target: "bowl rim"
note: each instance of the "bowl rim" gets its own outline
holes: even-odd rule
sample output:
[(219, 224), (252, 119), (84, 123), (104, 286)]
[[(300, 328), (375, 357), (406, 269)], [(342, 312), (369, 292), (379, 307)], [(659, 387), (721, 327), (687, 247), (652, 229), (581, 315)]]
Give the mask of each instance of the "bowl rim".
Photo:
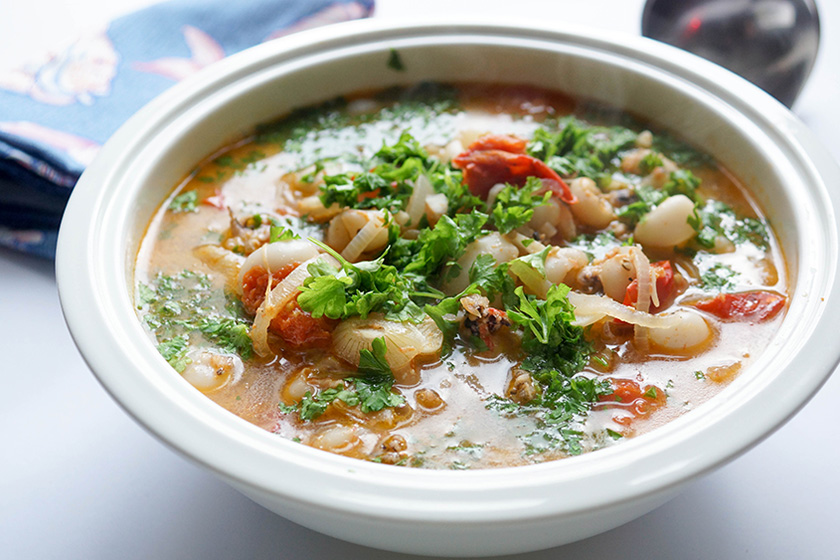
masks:
[[(840, 310), (837, 250), (840, 233), (835, 215), (840, 195), (826, 184), (840, 184), (840, 171), (832, 158), (798, 119), (773, 98), (725, 69), (674, 48), (641, 37), (619, 36), (570, 26), (511, 23), (446, 22), (395, 23), (369, 20), (340, 24), (298, 33), (233, 55), (168, 90), (137, 113), (109, 140), (74, 190), (61, 225), (56, 261), (57, 279), (62, 308), (75, 343), (103, 386), (132, 417), (172, 448), (230, 480), (291, 501), (378, 519), (397, 519), (438, 523), (466, 523), (540, 519), (593, 510), (672, 488), (731, 459), (759, 442), (799, 410), (828, 378), (840, 359), (840, 349), (832, 345), (830, 311)], [(166, 131), (170, 119), (220, 90), (228, 91), (259, 70), (363, 45), (405, 41), (443, 41), (463, 36), (565, 44), (628, 58), (650, 67), (651, 72), (676, 77), (757, 125), (782, 148), (811, 183), (812, 196), (799, 218), (817, 238), (800, 241), (816, 243), (804, 265), (821, 256), (828, 265), (808, 281), (817, 293), (801, 303), (815, 320), (809, 326), (810, 338), (799, 345), (797, 353), (807, 356), (807, 372), (794, 375), (792, 364), (760, 386), (745, 403), (723, 398), (698, 421), (682, 418), (622, 445), (573, 458), (531, 466), (459, 472), (403, 469), (340, 457), (283, 440), (228, 413), (191, 388), (174, 389), (160, 380), (161, 360), (147, 340), (132, 340), (137, 315), (125, 315), (125, 254), (114, 245), (120, 223), (108, 214), (116, 195), (103, 185), (119, 185), (138, 164), (133, 154)], [(323, 492), (324, 484), (336, 491)]]

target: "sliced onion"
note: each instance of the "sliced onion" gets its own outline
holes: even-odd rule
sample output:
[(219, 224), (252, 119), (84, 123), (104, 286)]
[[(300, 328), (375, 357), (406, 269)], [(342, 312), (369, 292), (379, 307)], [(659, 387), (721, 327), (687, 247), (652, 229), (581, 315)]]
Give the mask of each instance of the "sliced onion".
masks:
[(576, 292), (569, 292), (568, 297), (569, 301), (575, 308), (576, 319), (574, 324), (578, 326), (585, 326), (596, 322), (608, 316), (637, 326), (659, 329), (676, 327), (680, 321), (679, 317), (674, 314), (656, 315), (639, 311), (615, 301), (607, 296), (584, 294)]
[(246, 274), (254, 267), (261, 267), (272, 273), (292, 263), (299, 263), (316, 256), (320, 253), (320, 249), (310, 241), (305, 239), (293, 239), (284, 241), (277, 241), (273, 243), (266, 243), (247, 257), (242, 265), (238, 279), (241, 284)]
[(385, 358), (394, 374), (397, 383), (405, 385), (413, 384), (417, 379), (411, 363), (418, 356), (434, 354), (440, 351), (444, 336), (431, 318), (427, 317), (419, 324), (404, 322), (387, 321), (381, 314), (371, 314), (365, 319), (356, 317), (343, 321), (333, 332), (333, 351), (339, 357), (357, 366), (360, 359), (360, 351), (364, 349), (370, 350), (374, 339), (382, 337), (386, 344)]
[[(271, 322), (279, 313), (297, 294), (301, 285), (311, 275), (307, 267), (316, 261), (321, 260), (330, 264), (337, 265), (335, 259), (328, 255), (322, 254), (309, 259), (298, 266), (276, 286), (268, 292), (265, 299), (258, 309), (250, 332), (254, 350), (257, 354), (264, 357), (270, 355), (271, 351), (268, 344), (268, 329)], [(270, 289), (270, 281), (266, 290)]]
[(369, 220), (366, 224), (353, 238), (340, 254), (348, 261), (355, 262), (363, 252), (367, 249), (384, 227), (377, 219), (374, 218)]
[(430, 181), (426, 176), (421, 174), (416, 181), (412, 194), (406, 206), (406, 211), (409, 216), (409, 221), (408, 225), (412, 227), (417, 227), (421, 218), (425, 212), (425, 204), (428, 197), (434, 194), (434, 190)]
[[(649, 260), (640, 247), (635, 246), (631, 249), (636, 275), (636, 279), (638, 288), (637, 299), (635, 305), (637, 311), (646, 313), (650, 310), (651, 295), (652, 291), (651, 284), (651, 269)], [(637, 348), (642, 350), (646, 350), (648, 345), (648, 338), (646, 328), (640, 324), (635, 324), (634, 331), (634, 342)]]
[(218, 245), (209, 244), (198, 246), (193, 250), (193, 254), (202, 262), (225, 277), (225, 287), (228, 292), (241, 296), (242, 292), (242, 287), (239, 274), (242, 264), (245, 259), (241, 256)]

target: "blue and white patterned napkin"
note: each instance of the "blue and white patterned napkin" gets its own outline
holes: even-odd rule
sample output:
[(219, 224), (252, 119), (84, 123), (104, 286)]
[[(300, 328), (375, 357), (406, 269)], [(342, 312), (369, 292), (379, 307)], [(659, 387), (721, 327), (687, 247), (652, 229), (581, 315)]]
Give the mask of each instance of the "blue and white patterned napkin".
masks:
[(13, 71), (0, 72), (0, 245), (54, 259), (58, 225), (68, 198), (81, 173), (110, 135), (139, 108), (177, 81), (222, 58), (246, 48), (298, 30), (371, 15), (375, 0), (171, 0), (117, 19), (101, 32), (81, 38), (62, 53)]

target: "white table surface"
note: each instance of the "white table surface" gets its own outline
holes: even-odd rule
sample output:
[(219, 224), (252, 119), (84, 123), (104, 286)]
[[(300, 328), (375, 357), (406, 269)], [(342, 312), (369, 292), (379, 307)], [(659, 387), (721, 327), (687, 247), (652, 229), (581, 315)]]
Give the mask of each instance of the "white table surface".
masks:
[[(346, 560), (410, 558), (338, 541), (303, 528), (269, 512), (163, 446), (132, 421), (99, 386), (74, 347), (60, 312), (52, 263), (0, 249), (0, 501), (0, 559), (267, 558), (301, 559), (339, 557)], [(836, 537), (840, 520), (840, 445), (837, 408), (840, 401), (840, 376), (835, 375), (793, 420), (739, 459), (689, 486), (679, 497), (640, 519), (602, 535), (556, 549), (514, 557), (520, 559), (839, 559), (840, 553)], [(80, 31), (151, 0), (130, 0), (117, 5), (107, 0), (31, 0), (0, 3), (0, 67), (20, 63), (32, 50), (60, 47)], [(380, 0), (377, 17), (392, 18), (436, 13), (537, 15), (542, 20), (570, 21), (637, 34), (642, 0), (536, 1), (435, 1)], [(822, 0), (823, 49), (812, 77), (794, 109), (840, 160), (840, 80), (840, 1)]]

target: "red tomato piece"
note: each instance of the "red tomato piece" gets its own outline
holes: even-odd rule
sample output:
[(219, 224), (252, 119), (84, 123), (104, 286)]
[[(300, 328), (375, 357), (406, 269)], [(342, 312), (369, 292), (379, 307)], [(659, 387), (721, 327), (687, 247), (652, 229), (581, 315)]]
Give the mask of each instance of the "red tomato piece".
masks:
[(720, 294), (712, 298), (693, 303), (696, 308), (716, 316), (724, 320), (743, 320), (760, 322), (772, 318), (785, 306), (786, 297), (777, 293), (766, 291), (753, 291), (749, 292)]
[(215, 194), (206, 198), (202, 200), (202, 204), (214, 207), (221, 210), (225, 208), (226, 205), (224, 196), (220, 190), (216, 188)]
[[(269, 281), (267, 270), (261, 267), (254, 267), (245, 274), (242, 287), (243, 291), (242, 302), (244, 308), (250, 315), (254, 315), (266, 297), (267, 287)], [(296, 268), (299, 263), (292, 263), (274, 272), (271, 279), (271, 288), (273, 288), (278, 284)]]
[[(660, 305), (651, 307), (650, 312), (655, 313), (666, 307), (668, 301), (673, 294), (674, 282), (674, 276), (670, 261), (665, 261), (651, 262), (651, 267), (655, 275), (656, 281), (655, 280), (656, 289)], [(623, 304), (631, 307), (635, 306), (638, 296), (638, 280), (634, 279), (627, 287)]]
[(503, 135), (489, 135), (481, 138), (469, 146), (466, 151), (453, 158), (452, 162), (455, 167), (464, 171), (464, 180), (474, 195), (485, 198), (492, 187), (500, 182), (523, 186), (529, 177), (536, 177), (544, 180), (545, 186), (549, 189), (562, 201), (572, 205), (577, 201), (568, 186), (558, 174), (541, 160), (524, 154), (526, 141), (515, 137)]
[(269, 326), (269, 330), (280, 336), (288, 345), (295, 347), (327, 347), (331, 341), (331, 333), (335, 323), (322, 317), (318, 319), (314, 318), (309, 312), (302, 310), (295, 300), (273, 319)]
[[(325, 318), (316, 319), (308, 312), (302, 310), (295, 299), (271, 321), (268, 330), (278, 335), (289, 345), (295, 347), (323, 347), (329, 345), (335, 322)], [(242, 300), (243, 306), (249, 314), (254, 315), (265, 299), (269, 280), (268, 272), (263, 267), (255, 267), (246, 274), (243, 279), (243, 293)], [(271, 276), (271, 290), (297, 267), (300, 263), (292, 263), (274, 272)]]
[(666, 404), (667, 396), (663, 390), (653, 385), (648, 385), (643, 388), (635, 381), (627, 379), (609, 379), (614, 393), (600, 397), (601, 403), (600, 408), (614, 408), (619, 409), (631, 415), (617, 415), (612, 419), (619, 423), (627, 425), (635, 418), (645, 418)]

